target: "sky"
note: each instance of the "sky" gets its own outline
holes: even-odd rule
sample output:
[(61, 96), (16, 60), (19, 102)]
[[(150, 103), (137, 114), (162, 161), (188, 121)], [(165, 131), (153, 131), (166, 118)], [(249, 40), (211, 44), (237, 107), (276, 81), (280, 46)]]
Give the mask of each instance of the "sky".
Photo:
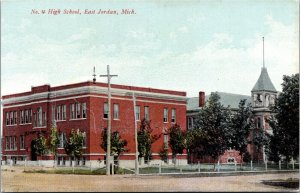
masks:
[[(30, 91), (31, 87), (46, 84), (56, 86), (92, 80), (93, 69), (95, 65), (98, 82), (106, 82), (106, 78), (100, 78), (99, 74), (106, 74), (106, 65), (110, 65), (110, 72), (119, 76), (112, 78), (112, 84), (120, 84), (183, 91), (187, 92), (188, 97), (197, 97), (200, 90), (209, 93), (215, 91), (249, 95), (259, 76), (263, 62), (263, 48), (262, 37), (265, 37), (265, 63), (270, 77), (276, 89), (281, 92), (282, 75), (289, 75), (299, 73), (299, 0), (191, 0), (183, 1), (179, 0), (169, 1), (156, 0), (132, 1), (112, 1), (84, 0), (72, 1), (42, 0), (38, 1), (26, 0), (1, 0), (1, 95)], [(116, 10), (119, 15), (109, 14), (84, 14), (85, 9), (92, 10)], [(63, 14), (64, 9), (80, 10), (81, 14)], [(48, 14), (48, 9), (60, 9), (61, 13), (56, 15)], [(123, 9), (134, 10), (134, 14), (125, 15), (121, 13)], [(32, 14), (33, 9), (40, 11), (45, 10), (46, 14)]]

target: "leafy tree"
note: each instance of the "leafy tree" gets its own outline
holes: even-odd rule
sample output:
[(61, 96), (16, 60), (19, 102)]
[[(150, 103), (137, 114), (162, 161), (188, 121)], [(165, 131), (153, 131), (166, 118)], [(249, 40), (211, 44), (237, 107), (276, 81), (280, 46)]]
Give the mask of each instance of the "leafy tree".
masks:
[(247, 152), (247, 147), (250, 142), (248, 139), (249, 137), (250, 131), (254, 129), (255, 128), (251, 105), (249, 103), (246, 107), (246, 99), (242, 99), (239, 103), (239, 108), (237, 112), (238, 113), (233, 114), (230, 124), (230, 130), (229, 134), (231, 135), (230, 138), (229, 145), (233, 148), (238, 151), (241, 156), (243, 161), (243, 157)]
[(168, 149), (164, 147), (166, 146), (163, 145), (160, 150), (159, 155), (161, 158), (161, 160), (165, 162), (166, 164), (168, 160)]
[(282, 91), (278, 97), (275, 101), (275, 105), (271, 108), (273, 113), (275, 114), (274, 117), (269, 120), (270, 125), (273, 130), (273, 136), (270, 137), (269, 155), (274, 156), (282, 155), (285, 156), (286, 161), (289, 162), (291, 158), (295, 158), (299, 157), (299, 73), (289, 76), (283, 76)]
[(36, 150), (36, 154), (42, 156), (48, 153), (47, 140), (43, 135), (39, 134), (39, 136), (35, 139), (34, 140), (34, 147)]
[(243, 162), (250, 162), (251, 160), (251, 156), (249, 152), (247, 150), (243, 155)]
[(206, 131), (201, 129), (195, 128), (193, 129), (188, 131), (186, 135), (186, 146), (188, 150), (189, 154), (193, 155), (194, 156), (198, 159), (205, 157), (207, 154), (205, 151), (205, 145), (208, 144), (208, 140), (209, 138)]
[(138, 145), (139, 157), (145, 157), (149, 160), (151, 157), (152, 152), (151, 151), (151, 147), (154, 142), (159, 139), (160, 135), (153, 135), (152, 132), (153, 131), (149, 120), (143, 119), (141, 122), (139, 131), (138, 131), (137, 135)]
[(172, 157), (175, 158), (177, 154), (182, 154), (184, 149), (185, 149), (185, 135), (181, 128), (180, 129), (180, 125), (176, 124), (170, 127), (168, 132), (170, 136), (170, 141), (169, 141), (171, 149), (172, 149)]
[(208, 101), (204, 107), (199, 113), (196, 118), (195, 123), (195, 127), (193, 133), (197, 136), (195, 137), (200, 137), (200, 141), (195, 141), (198, 138), (194, 138), (194, 140), (197, 144), (197, 146), (192, 145), (193, 149), (190, 151), (195, 152), (196, 150), (196, 154), (204, 156), (210, 156), (216, 161), (225, 151), (229, 146), (229, 140), (230, 136), (229, 134), (230, 132), (228, 123), (230, 122), (230, 112), (229, 108), (225, 108), (221, 105), (220, 101), (220, 96), (216, 93), (212, 93)]
[(64, 147), (65, 151), (72, 159), (76, 157), (77, 158), (79, 158), (82, 154), (83, 144), (84, 136), (83, 132), (81, 132), (78, 128), (76, 131), (72, 129), (69, 139), (70, 140), (66, 140)]
[[(276, 135), (269, 135), (269, 143), (267, 145), (266, 152), (268, 156), (268, 160), (277, 162), (281, 160), (280, 155), (280, 151), (281, 145), (280, 140), (281, 142), (281, 135), (280, 137), (277, 133)], [(271, 116), (269, 120), (268, 121), (270, 124), (271, 128), (275, 128), (274, 122), (275, 124), (276, 120), (274, 116)]]
[(48, 139), (49, 143), (49, 148), (50, 150), (54, 155), (56, 159), (57, 154), (57, 150), (59, 143), (59, 139), (58, 132), (56, 127), (52, 127), (50, 132), (49, 141)]
[[(258, 129), (254, 129), (252, 133), (253, 133), (253, 138), (251, 142), (252, 143), (255, 145), (257, 151), (261, 151), (261, 150), (264, 146), (267, 147), (269, 143), (270, 138), (269, 137), (269, 136), (263, 129), (259, 128)], [(267, 152), (266, 149), (265, 152)]]
[[(117, 155), (118, 159), (122, 152), (125, 152), (129, 150), (126, 148), (127, 144), (127, 141), (122, 139), (121, 138), (118, 131), (115, 131), (111, 133), (111, 155)], [(102, 135), (102, 142), (100, 146), (106, 153), (107, 149), (107, 129), (105, 128), (102, 132), (101, 137)]]

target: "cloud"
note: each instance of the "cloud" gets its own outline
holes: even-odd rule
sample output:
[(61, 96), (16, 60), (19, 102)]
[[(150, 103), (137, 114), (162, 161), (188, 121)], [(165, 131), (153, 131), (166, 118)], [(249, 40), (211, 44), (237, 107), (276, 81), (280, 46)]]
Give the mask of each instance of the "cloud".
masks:
[[(22, 35), (6, 33), (3, 37), (4, 50), (1, 54), (2, 60), (2, 72), (1, 76), (2, 84), (1, 90), (3, 95), (30, 90), (30, 85), (34, 85), (49, 83), (53, 86), (63, 84), (91, 80), (93, 66), (96, 66), (97, 75), (106, 73), (106, 65), (110, 64), (112, 73), (119, 74), (118, 78), (114, 79), (113, 83), (187, 91), (188, 96), (198, 96), (198, 91), (203, 90), (207, 93), (218, 90), (219, 91), (251, 95), (250, 91), (258, 78), (262, 64), (262, 44), (261, 37), (265, 35), (265, 59), (269, 74), (277, 90), (281, 90), (282, 75), (299, 72), (298, 65), (299, 61), (298, 28), (293, 24), (287, 25), (275, 20), (271, 16), (267, 16), (264, 23), (269, 30), (266, 34), (254, 34), (249, 38), (240, 40), (228, 33), (219, 33), (211, 34), (212, 39), (206, 43), (193, 47), (187, 51), (174, 51), (172, 46), (183, 46), (181, 41), (193, 31), (190, 25), (178, 25), (173, 32), (166, 31), (166, 37), (153, 31), (149, 32), (139, 28), (125, 32), (125, 36), (122, 40), (106, 42), (99, 41), (97, 28), (82, 28), (78, 31), (73, 33), (67, 38), (59, 41), (54, 37), (44, 37), (38, 36), (33, 33), (27, 33)], [(24, 30), (32, 24), (24, 20), (22, 25)], [(178, 44), (169, 44), (169, 38), (173, 39)], [(97, 81), (107, 81), (98, 77)], [(191, 18), (187, 23), (192, 22), (195, 18)], [(239, 47), (234, 43), (239, 40)], [(15, 84), (16, 80), (23, 84)]]
[(71, 43), (79, 41), (87, 41), (85, 40), (89, 41), (89, 37), (90, 38), (95, 35), (97, 34), (95, 29), (88, 28), (84, 28), (79, 31), (81, 32), (71, 35), (66, 41), (66, 43)]
[(178, 38), (179, 37), (182, 35), (185, 35), (189, 33), (189, 28), (186, 26), (181, 26), (179, 27), (175, 30), (170, 32), (169, 34), (169, 38), (174, 41), (175, 39), (175, 42)]
[[(207, 92), (218, 91), (222, 91), (250, 95), (253, 87), (259, 76), (263, 61), (262, 46), (262, 35), (258, 35), (254, 34), (251, 38), (245, 39), (241, 42), (241, 46), (234, 46), (233, 42), (236, 41), (235, 37), (225, 33), (217, 33), (212, 36), (212, 40), (206, 44), (199, 46), (191, 52), (185, 52), (177, 55), (173, 55), (169, 53), (163, 53), (159, 57), (168, 61), (167, 68), (163, 69), (164, 72), (162, 77), (168, 77), (164, 81), (172, 76), (176, 80), (184, 80), (173, 83), (170, 80), (171, 88), (186, 90), (189, 96), (197, 96), (199, 90), (203, 90)], [(266, 17), (266, 27), (270, 30), (265, 35), (265, 63), (272, 81), (278, 91), (281, 91), (282, 75), (284, 74), (289, 75), (299, 72), (298, 66), (299, 60), (298, 30), (296, 29), (294, 24), (287, 25), (275, 20), (271, 17)]]

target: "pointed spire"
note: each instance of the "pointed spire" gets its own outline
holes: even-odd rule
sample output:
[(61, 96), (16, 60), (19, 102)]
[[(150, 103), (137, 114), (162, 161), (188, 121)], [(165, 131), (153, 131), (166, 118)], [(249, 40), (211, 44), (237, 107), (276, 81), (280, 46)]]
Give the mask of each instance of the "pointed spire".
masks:
[(264, 91), (277, 92), (268, 74), (267, 69), (265, 66), (264, 53), (264, 37), (262, 37), (263, 43), (263, 67), (262, 67), (260, 76), (252, 90), (252, 92), (260, 91)]
[(93, 77), (93, 82), (95, 85), (96, 81), (96, 76), (95, 71), (95, 67), (94, 65), (93, 71), (93, 75), (94, 79)]
[(277, 92), (268, 74), (267, 69), (268, 68), (263, 68), (261, 69), (261, 73), (259, 77), (259, 78), (256, 83), (252, 90), (252, 92), (255, 91), (253, 92), (260, 91), (264, 91)]
[(263, 68), (265, 68), (265, 64), (264, 55), (264, 37), (262, 37), (263, 43)]

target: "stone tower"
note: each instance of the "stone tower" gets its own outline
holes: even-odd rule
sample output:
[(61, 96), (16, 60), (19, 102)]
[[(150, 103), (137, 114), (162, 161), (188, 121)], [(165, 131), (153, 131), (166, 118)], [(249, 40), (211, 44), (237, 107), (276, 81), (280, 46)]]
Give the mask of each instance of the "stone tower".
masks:
[(260, 119), (260, 123), (258, 120), (257, 125), (258, 128), (264, 128), (262, 129), (267, 130), (270, 128), (266, 127), (265, 121), (265, 117), (270, 115), (270, 105), (273, 105), (277, 96), (277, 92), (272, 82), (271, 81), (267, 71), (267, 68), (263, 67), (262, 67), (260, 76), (255, 85), (251, 91), (252, 103), (254, 114), (257, 118), (257, 120)]
[[(272, 130), (269, 126), (266, 120), (271, 114), (270, 105), (274, 105), (275, 101), (275, 99), (277, 96), (277, 92), (268, 74), (267, 69), (264, 64), (264, 59), (263, 62), (263, 66), (261, 70), (261, 73), (256, 83), (251, 91), (251, 94), (253, 111), (256, 121), (256, 128), (258, 129), (262, 129), (266, 132), (270, 134), (272, 134)], [(262, 150), (263, 155), (261, 159), (266, 160), (266, 157), (264, 153), (264, 150)]]

